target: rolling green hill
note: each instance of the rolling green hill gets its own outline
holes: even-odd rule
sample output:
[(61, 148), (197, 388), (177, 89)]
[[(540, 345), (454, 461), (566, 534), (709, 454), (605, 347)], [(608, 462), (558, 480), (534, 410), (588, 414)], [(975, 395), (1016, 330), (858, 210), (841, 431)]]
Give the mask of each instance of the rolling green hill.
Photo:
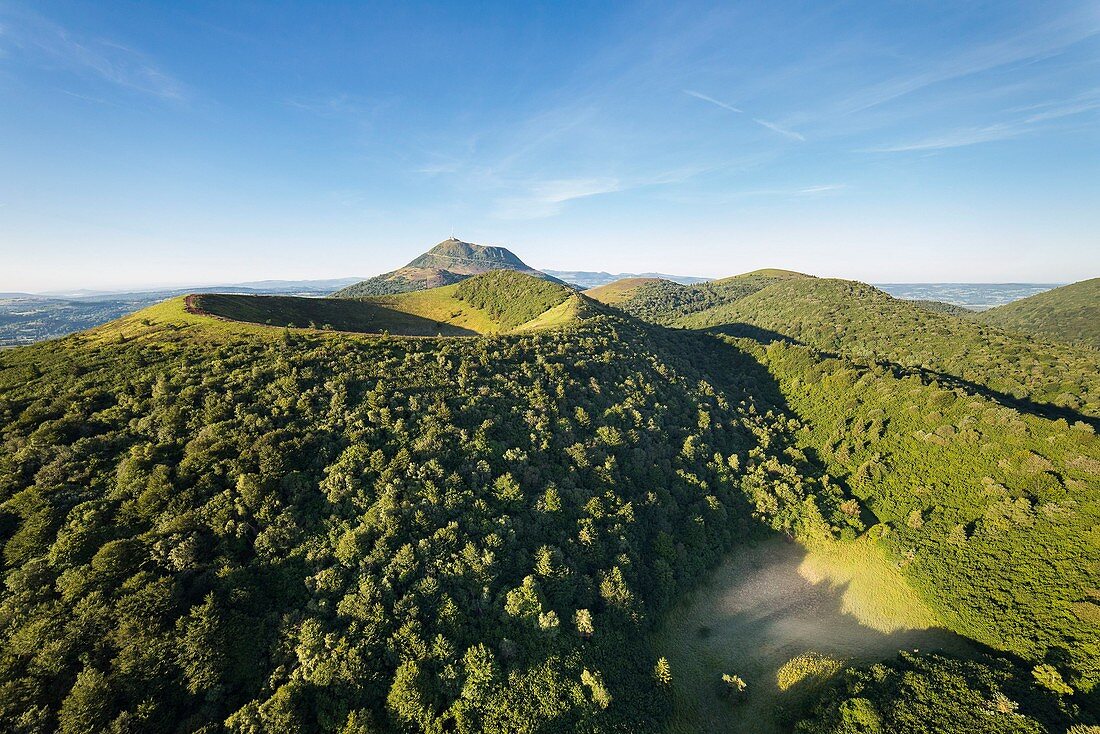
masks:
[(976, 317), (979, 321), (1006, 329), (1033, 335), (1046, 339), (1100, 348), (1100, 278), (1093, 278), (1057, 288), (982, 312)]
[(607, 284), (590, 288), (584, 291), (585, 295), (597, 301), (612, 305), (618, 305), (628, 301), (635, 297), (640, 289), (644, 286), (654, 286), (661, 287), (666, 284), (674, 287), (683, 285), (669, 280), (658, 278), (623, 278)]
[(826, 352), (837, 352), (861, 360), (892, 362), (900, 369), (918, 371), (930, 380), (942, 379), (997, 393), (1006, 401), (1034, 402), (1038, 409), (1073, 420), (1075, 414), (1091, 419), (1100, 418), (1100, 383), (1096, 355), (1087, 350), (1034, 340), (978, 323), (949, 306), (898, 300), (868, 285), (852, 281), (812, 277), (787, 271), (764, 270), (689, 287), (665, 281), (621, 282), (586, 291), (587, 295), (647, 321), (680, 328), (715, 329), (734, 335), (801, 342)]
[(380, 275), (342, 289), (332, 295), (338, 298), (352, 298), (393, 294), (451, 285), (471, 276), (497, 270), (507, 270), (520, 272), (563, 285), (562, 281), (529, 267), (507, 248), (477, 245), (452, 238), (438, 244), (400, 269)]
[(669, 326), (678, 319), (736, 300), (774, 283), (790, 280), (808, 279), (812, 276), (785, 270), (764, 269), (732, 277), (688, 286), (662, 279), (625, 279), (585, 291), (589, 297), (616, 307), (638, 318)]
[[(0, 353), (0, 731), (461, 732), (780, 731), (831, 732), (856, 711), (870, 731), (939, 732), (945, 720), (977, 730), (991, 705), (1011, 712), (1003, 731), (1064, 733), (1070, 724), (1097, 724), (1100, 659), (1100, 441), (1088, 421), (1056, 420), (1035, 406), (1055, 379), (1066, 411), (1088, 413), (1096, 353), (1040, 343), (895, 299), (862, 284), (767, 270), (679, 291), (662, 281), (624, 284), (594, 294), (682, 329), (646, 323), (565, 287), (520, 272), (498, 270), (435, 289), (361, 299), (309, 299), (203, 295), (171, 300), (85, 333)], [(746, 701), (722, 679), (747, 679)], [(896, 690), (907, 681), (914, 688), (901, 708)]]
[[(414, 336), (464, 336), (502, 332), (525, 328), (558, 326), (583, 318), (596, 309), (595, 304), (580, 302), (584, 298), (568, 287), (515, 271), (499, 270), (472, 277), (454, 285), (393, 295), (354, 299), (320, 299), (268, 296), (250, 296), (203, 294), (188, 297), (193, 310), (228, 319), (282, 327), (307, 328)], [(559, 308), (552, 314), (546, 313), (568, 301), (575, 301), (573, 308)], [(539, 323), (526, 327), (537, 318)]]
[(1100, 358), (1091, 350), (1040, 342), (965, 319), (928, 311), (911, 303), (894, 298), (866, 284), (845, 280), (804, 278), (778, 281), (734, 301), (668, 320), (674, 325), (690, 328), (710, 328), (736, 335), (759, 335), (807, 344), (822, 351), (839, 353), (863, 362), (885, 362), (922, 375), (924, 379), (953, 382), (974, 391), (991, 391), (1007, 401), (1024, 401), (1051, 415), (1062, 415), (1072, 421), (1077, 414), (1092, 419), (1100, 417)]

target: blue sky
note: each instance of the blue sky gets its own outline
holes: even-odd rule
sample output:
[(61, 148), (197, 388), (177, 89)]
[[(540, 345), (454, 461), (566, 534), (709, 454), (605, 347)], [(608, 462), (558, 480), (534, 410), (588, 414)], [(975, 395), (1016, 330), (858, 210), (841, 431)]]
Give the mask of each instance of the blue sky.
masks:
[(1094, 2), (640, 3), (230, 3), (0, 2), (0, 291), (371, 275), (399, 266), (452, 232), (469, 241), (508, 246), (534, 267), (722, 276), (768, 266), (878, 282), (947, 281), (1069, 281), (1100, 275), (1100, 4)]

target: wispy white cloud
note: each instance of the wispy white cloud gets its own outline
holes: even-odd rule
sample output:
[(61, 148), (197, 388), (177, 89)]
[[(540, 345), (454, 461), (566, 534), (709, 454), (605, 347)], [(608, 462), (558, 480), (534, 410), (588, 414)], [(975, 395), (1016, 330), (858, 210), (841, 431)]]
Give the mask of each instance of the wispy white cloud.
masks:
[(107, 39), (80, 36), (53, 22), (32, 13), (23, 13), (0, 26), (0, 37), (6, 40), (10, 51), (24, 55), (33, 63), (49, 68), (60, 68), (76, 74), (93, 77), (124, 89), (154, 97), (164, 101), (184, 101), (188, 93), (185, 85), (161, 69), (144, 53)]
[(997, 124), (988, 126), (958, 129), (934, 136), (908, 142), (866, 148), (863, 152), (885, 153), (941, 150), (997, 141), (1016, 137), (1025, 133), (1026, 129), (1019, 126), (1004, 124)]
[(1100, 99), (1078, 99), (1062, 103), (1051, 103), (1030, 106), (1040, 110), (1024, 117), (983, 126), (960, 128), (940, 134), (906, 142), (864, 148), (863, 152), (885, 153), (942, 150), (1010, 139), (1033, 133), (1042, 128), (1042, 123), (1082, 114), (1100, 108)]
[(786, 129), (774, 123), (758, 118), (752, 118), (754, 122), (770, 130), (779, 134), (798, 141), (803, 142), (807, 139), (803, 135), (797, 132)]
[(1036, 113), (1024, 119), (1024, 124), (1030, 124), (1072, 116), (1100, 108), (1100, 100), (1095, 100), (1091, 101), (1078, 101), (1047, 109)]
[(688, 95), (715, 105), (719, 107), (735, 113), (744, 114), (743, 110), (696, 91), (684, 89), (683, 92)]
[(1029, 63), (1056, 55), (1073, 45), (1100, 34), (1100, 15), (1094, 13), (1081, 16), (1073, 14), (1066, 15), (1007, 38), (969, 48), (962, 52), (932, 62), (919, 72), (906, 76), (899, 76), (860, 89), (842, 100), (839, 106), (840, 111), (850, 114), (860, 112), (895, 100), (931, 86), (1016, 64)]
[[(801, 134), (784, 128), (772, 122), (762, 119), (754, 117), (749, 117), (753, 122), (785, 137), (802, 142), (807, 139)], [(683, 92), (688, 95), (697, 99), (708, 102), (725, 110), (738, 114), (747, 115), (744, 110), (728, 104), (709, 96), (693, 90), (684, 89)]]
[(122, 106), (101, 98), (88, 95), (81, 94), (64, 89), (59, 90), (65, 94), (74, 98), (89, 102), (96, 104), (114, 107), (119, 107)]
[(842, 190), (848, 188), (848, 184), (826, 184), (820, 185), (806, 187), (799, 190), (798, 193), (806, 195), (820, 194)]
[(575, 200), (622, 190), (621, 182), (615, 178), (578, 178), (541, 181), (530, 185), (527, 193), (522, 196), (501, 198), (497, 203), (496, 216), (503, 219), (535, 219), (549, 217), (560, 212), (566, 203)]

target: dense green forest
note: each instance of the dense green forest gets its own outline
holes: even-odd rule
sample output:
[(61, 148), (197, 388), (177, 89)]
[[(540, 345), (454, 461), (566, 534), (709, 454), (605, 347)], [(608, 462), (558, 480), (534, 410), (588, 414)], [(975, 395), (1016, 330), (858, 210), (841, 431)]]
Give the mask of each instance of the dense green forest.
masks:
[[(1072, 724), (1097, 724), (1100, 603), (1100, 442), (1090, 421), (1095, 352), (1030, 346), (998, 330), (894, 300), (867, 286), (768, 270), (711, 284), (707, 303), (648, 300), (649, 319), (702, 330), (656, 326), (529, 275), (499, 271), (444, 288), (367, 301), (207, 297), (170, 301), (87, 333), (0, 353), (0, 522), (5, 582), (0, 595), (0, 728), (6, 731), (477, 732), (657, 731), (677, 704), (668, 683), (677, 675), (651, 641), (670, 611), (730, 555), (777, 532), (806, 543), (873, 541), (943, 624), (985, 650), (966, 659), (918, 651), (873, 666), (843, 663), (806, 707), (774, 714), (802, 732), (1064, 731)], [(356, 319), (398, 308), (439, 328), (445, 318), (501, 333), (459, 339), (340, 333), (309, 317), (318, 311)], [(728, 670), (713, 701), (736, 717), (737, 698), (764, 684)], [(1040, 405), (1055, 378), (1069, 397)], [(648, 282), (620, 294), (626, 311)], [(1052, 419), (1051, 406), (1081, 420)]]
[(901, 651), (896, 660), (845, 670), (833, 680), (810, 715), (798, 723), (795, 734), (915, 734), (921, 732), (935, 732), (939, 734), (1040, 734), (1049, 730), (1066, 731), (1069, 726), (1069, 734), (1092, 734), (1094, 727), (1073, 725), (1062, 710), (1058, 691), (1035, 683), (1035, 677), (1009, 659), (982, 655), (969, 661), (935, 654), (924, 655)]
[(956, 382), (971, 391), (992, 391), (999, 399), (1066, 409), (1046, 411), (1048, 415), (1072, 419), (1079, 413), (1095, 418), (1100, 416), (1100, 374), (1096, 369), (1096, 355), (1093, 351), (1040, 341), (940, 313), (930, 312), (889, 296), (871, 286), (851, 281), (827, 279), (784, 281), (728, 304), (678, 320), (676, 324), (687, 327), (728, 327), (735, 334), (740, 323), (752, 328), (768, 330), (823, 351), (841, 353), (862, 361), (883, 361), (922, 374), (925, 379)]
[(982, 312), (977, 318), (983, 322), (1006, 329), (1034, 335), (1046, 339), (1078, 344), (1100, 349), (1100, 278), (1092, 278), (1048, 291)]
[(712, 283), (689, 286), (661, 283), (660, 292), (698, 294), (691, 297), (652, 298), (654, 285), (639, 287), (634, 296), (621, 300), (614, 305), (643, 319), (667, 325), (695, 329), (708, 328), (734, 335), (787, 340), (808, 345), (821, 351), (844, 354), (863, 362), (884, 362), (921, 375), (928, 381), (950, 381), (974, 392), (985, 392), (1007, 403), (1045, 412), (1050, 417), (1100, 417), (1100, 379), (1093, 350), (1045, 342), (946, 313), (931, 311), (912, 302), (896, 299), (864, 283), (793, 275), (777, 277), (752, 273), (716, 283), (734, 283), (743, 279), (756, 285), (741, 289), (701, 290)]
[(792, 533), (825, 534), (843, 499), (783, 453), (795, 425), (766, 401), (768, 376), (755, 361), (702, 335), (660, 332), (608, 315), (569, 329), (480, 340), (372, 338), (217, 323), (211, 328), (166, 307), (103, 330), (0, 354), (4, 552), (0, 721), (11, 731), (200, 730), (266, 731), (368, 731), (374, 729), (505, 731), (643, 730), (660, 715), (661, 698), (649, 674), (653, 662), (635, 641), (665, 606), (759, 527), (752, 514)]
[(908, 302), (929, 311), (957, 316), (964, 316), (973, 315), (975, 312), (965, 307), (940, 301), (930, 300), (909, 300)]

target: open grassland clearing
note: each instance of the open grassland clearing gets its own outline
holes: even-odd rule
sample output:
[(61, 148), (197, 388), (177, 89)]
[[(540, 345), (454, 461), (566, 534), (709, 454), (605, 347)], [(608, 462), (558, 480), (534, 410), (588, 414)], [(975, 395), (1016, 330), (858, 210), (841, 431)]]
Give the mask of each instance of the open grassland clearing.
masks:
[[(797, 714), (813, 692), (845, 663), (892, 658), (899, 650), (936, 649), (965, 654), (970, 648), (967, 641), (939, 627), (934, 613), (920, 600), (874, 542), (866, 537), (857, 541), (825, 543), (809, 548), (777, 538), (740, 551), (716, 571), (710, 579), (669, 614), (653, 648), (670, 661), (675, 705), (668, 732), (779, 732)], [(739, 675), (748, 685), (743, 697), (734, 701), (723, 689), (722, 674)]]

